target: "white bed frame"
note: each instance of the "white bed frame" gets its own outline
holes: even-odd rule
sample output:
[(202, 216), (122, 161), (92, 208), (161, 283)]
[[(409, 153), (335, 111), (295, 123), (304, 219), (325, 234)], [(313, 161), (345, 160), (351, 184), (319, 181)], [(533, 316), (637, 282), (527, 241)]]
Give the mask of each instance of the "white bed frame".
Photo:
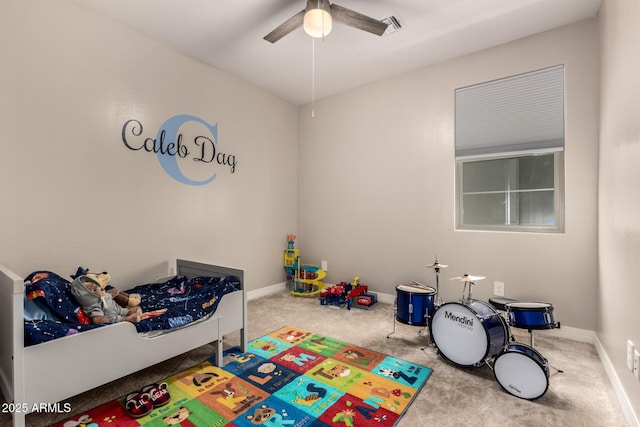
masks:
[[(25, 416), (36, 404), (54, 404), (63, 400), (209, 343), (216, 343), (216, 363), (222, 365), (223, 336), (236, 331), (240, 331), (240, 345), (243, 352), (247, 349), (247, 333), (246, 295), (243, 270), (182, 260), (177, 260), (175, 271), (188, 277), (235, 275), (240, 281), (241, 289), (223, 296), (214, 315), (206, 320), (178, 330), (152, 338), (142, 338), (131, 323), (121, 322), (31, 346), (24, 347), (24, 283), (22, 278), (4, 266), (0, 265), (0, 386), (7, 402), (12, 402), (21, 410), (13, 414), (13, 426), (25, 427)], [(105, 366), (109, 369), (96, 369), (96, 366)], [(127, 349), (125, 356), (122, 349)]]

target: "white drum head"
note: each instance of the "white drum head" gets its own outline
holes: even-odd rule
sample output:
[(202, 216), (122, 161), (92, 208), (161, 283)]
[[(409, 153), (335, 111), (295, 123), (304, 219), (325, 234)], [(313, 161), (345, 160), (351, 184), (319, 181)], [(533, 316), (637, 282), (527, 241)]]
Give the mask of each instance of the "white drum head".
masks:
[(439, 351), (452, 362), (464, 366), (470, 366), (482, 362), (488, 350), (488, 341), (487, 334), (483, 325), (474, 311), (464, 305), (456, 303), (448, 303), (439, 307), (433, 315), (431, 327), (431, 336)]
[(496, 358), (494, 366), (494, 373), (497, 380), (504, 389), (515, 396), (525, 399), (535, 399), (543, 395), (546, 391), (548, 387), (548, 379), (546, 374), (542, 367), (531, 358), (522, 353), (514, 352), (506, 352)]
[(546, 309), (550, 307), (551, 307), (551, 305), (547, 303), (537, 302), (511, 302), (506, 305), (507, 307), (521, 309), (530, 309), (535, 310)]
[(428, 286), (421, 287), (417, 286), (407, 285), (399, 285), (395, 288), (399, 291), (407, 293), (418, 294), (431, 294), (435, 293), (435, 289), (432, 288)]

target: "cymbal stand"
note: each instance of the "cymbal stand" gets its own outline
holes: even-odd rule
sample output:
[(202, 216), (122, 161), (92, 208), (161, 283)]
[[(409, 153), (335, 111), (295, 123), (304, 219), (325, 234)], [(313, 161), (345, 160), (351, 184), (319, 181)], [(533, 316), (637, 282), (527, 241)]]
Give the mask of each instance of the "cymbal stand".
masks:
[(475, 286), (475, 282), (471, 281), (467, 282), (465, 282), (465, 288), (468, 282), (469, 287), (468, 290), (468, 294), (466, 302), (469, 303), (473, 301), (472, 296), (472, 287)]
[(439, 277), (440, 269), (448, 267), (448, 265), (440, 264), (438, 261), (437, 254), (434, 263), (428, 266), (425, 267), (429, 268), (433, 268), (436, 274), (436, 297), (434, 301), (435, 308), (440, 306), (445, 303), (444, 302), (440, 295), (439, 288)]
[(462, 282), (464, 283), (463, 288), (462, 295), (459, 301), (462, 305), (463, 304), (467, 301), (465, 299), (465, 295), (467, 284), (468, 282), (466, 281)]
[[(439, 290), (439, 279), (440, 267), (435, 267), (434, 270), (435, 270), (436, 278), (436, 299), (434, 302), (436, 307), (437, 307), (441, 306), (444, 302), (440, 295)], [(437, 260), (436, 258), (436, 262), (437, 264)]]
[(397, 306), (397, 295), (396, 298), (394, 301), (393, 320), (393, 330), (391, 333), (387, 334), (386, 338), (389, 339), (391, 335), (395, 334), (396, 330), (396, 322), (398, 309)]
[[(472, 300), (472, 285), (475, 285), (475, 282), (469, 281), (464, 281), (464, 288), (463, 286), (462, 296), (460, 300), (460, 303), (465, 304), (469, 304)], [(467, 292), (467, 295), (465, 299), (465, 296), (465, 292)], [(467, 285), (468, 287), (468, 292), (467, 289)]]

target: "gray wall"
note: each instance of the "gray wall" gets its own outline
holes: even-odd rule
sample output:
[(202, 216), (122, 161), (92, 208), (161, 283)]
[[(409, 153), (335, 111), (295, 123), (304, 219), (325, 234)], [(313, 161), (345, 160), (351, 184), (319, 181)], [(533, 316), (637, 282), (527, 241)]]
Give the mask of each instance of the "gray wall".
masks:
[(598, 311), (597, 334), (636, 413), (636, 417), (640, 417), (640, 383), (626, 367), (626, 341), (631, 338), (637, 349), (640, 349), (640, 286), (635, 278), (638, 270), (638, 256), (640, 252), (640, 209), (638, 164), (640, 157), (640, 56), (637, 49), (640, 45), (640, 2), (633, 0), (605, 0), (599, 14), (601, 91), (600, 96), (599, 224), (599, 285), (597, 293)]
[[(601, 48), (598, 60), (598, 29), (593, 19), (379, 82), (316, 102), (315, 119), (306, 105), (300, 109), (65, 0), (9, 0), (0, 16), (0, 36), (3, 41), (0, 118), (3, 131), (0, 179), (2, 200), (0, 261), (23, 275), (40, 268), (69, 273), (79, 264), (111, 272), (116, 284), (134, 281), (146, 274), (164, 272), (166, 259), (185, 257), (246, 268), (250, 290), (283, 282), (282, 259), (286, 233), (297, 233), (303, 262), (329, 261), (329, 282), (349, 280), (356, 274), (376, 291), (394, 294), (396, 284), (416, 280), (433, 285), (433, 272), (424, 268), (436, 256), (451, 267), (443, 271), (441, 291), (447, 301), (459, 298), (462, 286), (447, 279), (466, 273), (488, 276), (476, 286), (475, 297), (489, 299), (495, 280), (504, 282), (507, 297), (547, 300), (554, 305), (556, 318), (566, 327), (596, 332), (636, 413), (640, 412), (640, 385), (625, 368), (625, 342), (629, 337), (640, 347), (639, 289), (634, 268), (639, 251), (637, 186), (639, 75), (640, 7), (635, 0), (606, 0), (598, 20)], [(453, 92), (455, 88), (561, 63), (566, 64), (566, 232), (561, 235), (456, 231), (454, 227), (454, 151)], [(153, 156), (123, 149), (119, 133), (125, 120), (137, 117), (150, 131), (175, 114), (192, 114), (219, 125), (219, 143), (239, 158), (238, 169), (233, 175), (221, 170), (215, 182), (201, 187), (185, 186), (168, 177)]]
[[(300, 111), (299, 176), (299, 246), (304, 262), (319, 264), (321, 260), (328, 260), (328, 282), (350, 280), (356, 275), (376, 291), (395, 295), (395, 285), (415, 280), (433, 285), (435, 273), (424, 266), (433, 262), (436, 254), (441, 262), (450, 265), (441, 275), (441, 292), (446, 301), (459, 299), (463, 284), (448, 279), (465, 273), (488, 276), (486, 280), (477, 282), (473, 296), (486, 300), (493, 295), (493, 281), (505, 282), (505, 296), (525, 300), (543, 300), (553, 304), (556, 319), (568, 327), (593, 331), (596, 325), (597, 247), (597, 190), (598, 118), (597, 28), (595, 20), (589, 20), (385, 80), (316, 102), (315, 117), (311, 116), (308, 105)], [(454, 230), (454, 90), (459, 87), (542, 68), (565, 63), (566, 95), (566, 200), (566, 233), (548, 234), (458, 231)]]
[[(286, 233), (295, 231), (297, 215), (296, 207), (297, 107), (87, 10), (68, 0), (12, 0), (4, 2), (0, 22), (0, 36), (3, 48), (0, 57), (0, 121), (2, 132), (0, 163), (0, 179), (2, 203), (0, 227), (0, 261), (23, 276), (37, 269), (50, 269), (64, 275), (73, 273), (78, 265), (111, 272), (113, 284), (122, 285), (166, 274), (166, 261), (180, 257), (246, 268), (248, 289), (283, 281), (282, 254)], [(169, 117), (188, 113), (218, 125), (218, 151), (235, 155), (238, 162), (235, 172), (214, 164), (212, 170), (187, 159), (181, 166), (190, 178), (201, 180), (216, 172), (218, 177), (209, 185), (191, 186), (176, 181), (163, 170), (154, 154), (125, 148), (120, 132), (127, 119), (138, 119), (144, 126), (143, 136), (155, 138), (158, 128)]]

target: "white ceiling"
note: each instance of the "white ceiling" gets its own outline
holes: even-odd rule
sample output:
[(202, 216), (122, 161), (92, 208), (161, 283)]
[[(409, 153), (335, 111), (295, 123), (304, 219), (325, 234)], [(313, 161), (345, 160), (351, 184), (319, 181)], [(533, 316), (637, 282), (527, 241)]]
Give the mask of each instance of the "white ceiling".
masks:
[(264, 89), (295, 104), (302, 104), (380, 79), (412, 70), (437, 62), (480, 50), (595, 16), (602, 0), (336, 0), (337, 4), (377, 19), (395, 15), (404, 27), (400, 31), (380, 37), (334, 22), (333, 31), (323, 40), (312, 40), (301, 27), (273, 44), (262, 39), (265, 35), (304, 8), (307, 0), (73, 0), (78, 3), (121, 22), (218, 69), (226, 71), (253, 85)]

